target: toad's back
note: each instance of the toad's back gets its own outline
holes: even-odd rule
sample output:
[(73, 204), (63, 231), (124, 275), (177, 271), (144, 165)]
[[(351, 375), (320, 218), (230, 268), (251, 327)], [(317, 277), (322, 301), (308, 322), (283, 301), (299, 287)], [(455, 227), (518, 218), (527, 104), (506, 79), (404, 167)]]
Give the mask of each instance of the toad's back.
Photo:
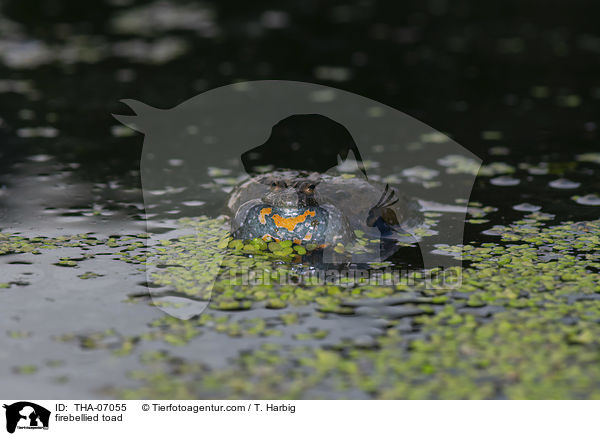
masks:
[(250, 239), (258, 237), (318, 244), (345, 243), (354, 238), (355, 231), (361, 231), (368, 238), (374, 239), (382, 236), (395, 240), (395, 235), (407, 232), (422, 223), (423, 219), (418, 202), (397, 195), (395, 191), (387, 186), (369, 181), (362, 177), (334, 176), (325, 174), (296, 171), (277, 171), (250, 178), (238, 186), (232, 193), (228, 202), (228, 208), (233, 220), (233, 229), (235, 236), (241, 239)]

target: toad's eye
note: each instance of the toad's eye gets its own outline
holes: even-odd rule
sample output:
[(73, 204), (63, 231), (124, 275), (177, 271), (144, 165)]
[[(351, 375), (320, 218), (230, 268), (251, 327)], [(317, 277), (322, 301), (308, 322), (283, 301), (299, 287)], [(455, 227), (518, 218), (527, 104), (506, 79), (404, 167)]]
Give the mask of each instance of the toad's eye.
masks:
[(272, 181), (271, 184), (271, 188), (275, 190), (287, 188), (287, 186), (285, 182), (281, 181)]
[(316, 185), (314, 184), (309, 184), (304, 187), (304, 192), (308, 194), (313, 194), (316, 187)]

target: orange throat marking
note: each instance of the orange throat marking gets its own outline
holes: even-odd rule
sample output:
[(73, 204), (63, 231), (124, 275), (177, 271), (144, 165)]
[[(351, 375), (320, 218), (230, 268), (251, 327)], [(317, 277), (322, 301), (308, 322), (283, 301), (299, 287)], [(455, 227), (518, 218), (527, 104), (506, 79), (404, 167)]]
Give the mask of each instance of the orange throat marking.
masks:
[(273, 215), (273, 219), (275, 224), (278, 228), (284, 227), (291, 232), (295, 229), (296, 225), (305, 221), (308, 216), (316, 216), (314, 211), (307, 210), (301, 215), (296, 216), (288, 218), (284, 218), (277, 214)]
[(259, 222), (264, 225), (265, 223), (266, 225), (266, 215), (269, 215), (272, 211), (272, 209), (270, 208), (262, 208), (259, 214)]

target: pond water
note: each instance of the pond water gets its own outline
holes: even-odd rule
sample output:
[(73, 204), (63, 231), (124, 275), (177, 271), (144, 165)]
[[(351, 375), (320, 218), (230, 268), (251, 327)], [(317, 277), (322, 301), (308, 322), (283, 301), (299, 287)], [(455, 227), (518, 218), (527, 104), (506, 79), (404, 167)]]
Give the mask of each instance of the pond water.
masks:
[[(29, 1), (8, 1), (0, 18), (0, 241), (0, 379), (7, 398), (596, 398), (600, 395), (598, 344), (600, 333), (600, 154), (597, 135), (598, 75), (581, 72), (600, 45), (596, 29), (582, 19), (571, 35), (549, 11), (544, 22), (525, 22), (465, 3), (460, 7), (437, 2), (404, 10), (406, 22), (391, 22), (390, 12), (368, 2), (334, 6), (323, 15), (315, 6), (293, 1), (285, 8), (252, 11), (226, 4), (110, 1), (83, 11), (67, 1), (33, 10)], [(261, 286), (239, 284), (227, 274), (236, 266), (258, 267), (280, 276), (294, 270), (289, 262), (267, 255), (219, 247), (221, 274), (206, 310), (177, 305), (180, 295), (198, 284), (196, 257), (214, 249), (214, 244), (199, 247), (177, 233), (166, 233), (162, 261), (168, 264), (174, 257), (193, 273), (180, 278), (168, 267), (148, 277), (146, 267), (156, 229), (145, 214), (174, 207), (169, 192), (156, 192), (153, 201), (143, 197), (139, 166), (143, 136), (119, 124), (110, 114), (128, 111), (118, 100), (129, 96), (166, 109), (204, 91), (231, 82), (269, 78), (307, 81), (338, 87), (382, 102), (407, 113), (449, 136), (484, 160), (481, 169), (468, 160), (448, 157), (426, 166), (403, 167), (383, 158), (375, 163), (400, 185), (417, 186), (423, 198), (445, 174), (476, 174), (462, 245), (438, 246), (439, 255), (462, 259), (462, 285), (452, 289), (429, 289), (421, 284)], [(227, 167), (201, 169), (213, 180), (217, 194), (178, 204), (169, 229), (187, 226), (206, 238), (220, 235), (216, 212), (242, 170)], [(432, 225), (446, 219), (452, 225), (452, 212), (441, 210), (425, 214)], [(550, 74), (543, 65), (548, 56), (565, 75)], [(294, 54), (298, 47), (306, 48), (305, 60)], [(163, 311), (167, 306), (183, 316), (173, 317)], [(404, 263), (403, 250), (390, 263)], [(446, 206), (468, 206), (448, 198)], [(183, 216), (199, 217), (191, 222), (176, 221)], [(371, 145), (385, 157), (385, 146)]]

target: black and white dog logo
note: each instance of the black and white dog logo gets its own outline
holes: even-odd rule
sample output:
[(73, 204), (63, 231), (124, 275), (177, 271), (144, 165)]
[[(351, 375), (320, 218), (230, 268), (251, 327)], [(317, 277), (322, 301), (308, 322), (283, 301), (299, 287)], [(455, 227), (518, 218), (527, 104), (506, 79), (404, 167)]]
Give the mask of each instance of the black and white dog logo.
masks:
[(10, 434), (14, 433), (16, 429), (48, 429), (50, 416), (51, 412), (45, 408), (31, 402), (21, 401), (23, 402), (17, 402), (10, 405), (2, 405), (6, 410), (6, 429)]

